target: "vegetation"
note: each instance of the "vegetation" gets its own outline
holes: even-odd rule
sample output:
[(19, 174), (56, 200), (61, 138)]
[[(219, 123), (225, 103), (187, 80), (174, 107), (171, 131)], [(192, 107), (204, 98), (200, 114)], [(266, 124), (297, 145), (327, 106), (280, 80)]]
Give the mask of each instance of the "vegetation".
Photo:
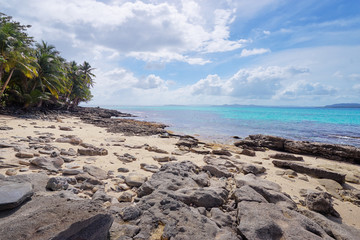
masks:
[(68, 62), (63, 58), (54, 46), (43, 41), (40, 43), (35, 43), (32, 37), (28, 36), (26, 32), (30, 26), (25, 26), (13, 20), (10, 16), (0, 13), (0, 103), (4, 106), (16, 106), (25, 108), (34, 107), (65, 107), (67, 108), (76, 106), (81, 102), (89, 101), (92, 97), (90, 90), (94, 83), (95, 75), (91, 72), (94, 70), (86, 60), (83, 64), (78, 64), (74, 61)]

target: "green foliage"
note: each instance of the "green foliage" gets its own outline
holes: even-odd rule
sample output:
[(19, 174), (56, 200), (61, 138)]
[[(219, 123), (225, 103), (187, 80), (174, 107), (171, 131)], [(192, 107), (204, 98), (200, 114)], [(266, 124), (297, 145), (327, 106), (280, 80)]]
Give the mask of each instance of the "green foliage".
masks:
[(13, 20), (10, 16), (0, 13), (0, 84), (1, 88), (0, 95), (0, 102), (9, 105), (19, 105), (25, 108), (55, 105), (73, 107), (84, 101), (89, 101), (92, 97), (90, 89), (93, 85), (95, 75), (91, 72), (94, 70), (87, 61), (80, 65), (73, 61), (69, 62), (62, 58), (54, 46), (45, 42), (37, 43), (33, 46), (33, 38), (27, 35), (26, 30), (31, 26), (25, 26)]

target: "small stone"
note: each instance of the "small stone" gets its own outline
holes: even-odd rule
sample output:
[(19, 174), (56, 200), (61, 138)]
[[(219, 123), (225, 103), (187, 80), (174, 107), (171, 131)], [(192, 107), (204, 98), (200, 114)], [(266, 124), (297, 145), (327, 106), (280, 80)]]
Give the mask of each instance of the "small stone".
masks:
[(26, 172), (30, 169), (25, 168), (21, 168), (20, 170), (19, 168), (19, 172)]
[(73, 131), (71, 127), (63, 126), (59, 126), (59, 129), (63, 131)]
[(134, 196), (130, 193), (126, 191), (124, 192), (118, 197), (118, 201), (121, 202), (131, 202), (133, 197)]
[(15, 154), (16, 157), (21, 158), (33, 158), (34, 156), (34, 154), (33, 153), (25, 152), (19, 152)]
[(243, 149), (241, 152), (241, 154), (249, 156), (256, 156), (256, 155), (255, 151), (247, 149)]
[(17, 171), (14, 169), (8, 169), (5, 174), (9, 176), (13, 176), (17, 174)]
[(141, 163), (140, 166), (140, 168), (146, 171), (148, 171), (154, 173), (158, 172), (159, 170), (158, 166), (151, 164)]
[(154, 146), (150, 147), (152, 146), (149, 146), (145, 148), (147, 150), (153, 152), (165, 154), (168, 154), (168, 152), (164, 150), (158, 148)]
[(67, 189), (69, 185), (67, 180), (66, 178), (58, 177), (53, 177), (49, 179), (47, 183), (46, 188), (53, 191), (65, 190)]
[(125, 173), (129, 172), (129, 169), (125, 168), (121, 167), (123, 168), (118, 168), (117, 171), (120, 172)]
[(176, 161), (177, 159), (175, 157), (171, 156), (172, 157), (167, 156), (165, 157), (153, 157), (154, 160), (158, 162), (165, 162)]
[(126, 184), (130, 186), (131, 187), (140, 187), (147, 179), (148, 178), (140, 174), (136, 173), (130, 173), (125, 179)]
[(29, 160), (25, 160), (21, 159), (20, 161), (19, 159), (19, 164), (22, 165), (29, 166), (31, 164)]

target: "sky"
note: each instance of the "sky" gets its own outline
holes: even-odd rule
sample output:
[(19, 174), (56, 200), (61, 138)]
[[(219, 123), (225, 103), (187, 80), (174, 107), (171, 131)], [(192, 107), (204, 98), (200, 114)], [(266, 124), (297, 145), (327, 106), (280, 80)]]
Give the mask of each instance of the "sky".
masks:
[(27, 32), (38, 41), (43, 40), (55, 46), (67, 60), (74, 60), (80, 63), (87, 60), (95, 70), (95, 85), (92, 90), (93, 98), (88, 104), (95, 105), (156, 105), (177, 104), (181, 105), (196, 104), (244, 104), (288, 106), (319, 106), (337, 103), (360, 103), (360, 0), (175, 0), (171, 1), (153, 0), (144, 1), (98, 0), (0, 0), (0, 11), (10, 16), (25, 25), (33, 25)]

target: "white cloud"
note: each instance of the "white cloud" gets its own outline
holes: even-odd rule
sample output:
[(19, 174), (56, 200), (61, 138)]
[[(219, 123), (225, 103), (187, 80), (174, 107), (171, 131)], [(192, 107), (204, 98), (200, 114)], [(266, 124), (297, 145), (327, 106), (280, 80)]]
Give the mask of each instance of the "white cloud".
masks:
[[(230, 26), (235, 18), (235, 10), (230, 2), (221, 6), (216, 6), (205, 1), (185, 1), (180, 2), (156, 1), (137, 1), (133, 2), (113, 1), (107, 3), (94, 0), (75, 1), (71, 0), (49, 0), (45, 1), (35, 0), (30, 1), (12, 0), (12, 6), (18, 6), (14, 10), (23, 19), (27, 19), (24, 23), (36, 26), (32, 31), (36, 38), (51, 41), (55, 38), (59, 41), (63, 40), (65, 34), (72, 46), (79, 49), (77, 51), (96, 48), (109, 49), (108, 54), (116, 53), (146, 61), (158, 61), (163, 62), (178, 61), (201, 65), (211, 62), (200, 55), (210, 53), (232, 51), (242, 47), (246, 40), (240, 39), (230, 40)], [(207, 11), (202, 10), (206, 4)]]
[(243, 49), (240, 55), (241, 57), (245, 57), (255, 55), (260, 55), (266, 53), (271, 52), (270, 49), (260, 48), (255, 48), (250, 50), (246, 49)]
[(200, 94), (205, 95), (226, 96), (230, 96), (242, 99), (271, 99), (277, 92), (277, 91), (283, 87), (283, 81), (298, 76), (300, 76), (309, 71), (309, 70), (305, 68), (287, 67), (272, 66), (268, 67), (259, 67), (251, 69), (241, 69), (229, 79), (222, 79), (217, 75), (209, 75), (204, 79), (201, 80), (189, 87), (190, 91), (193, 95), (198, 95)]
[(272, 34), (271, 33), (270, 31), (266, 30), (265, 31), (264, 29), (263, 34), (268, 35)]
[(165, 81), (159, 77), (154, 75), (155, 74), (151, 74), (144, 79), (143, 80), (139, 80), (138, 82), (134, 87), (142, 89), (149, 89), (160, 88), (167, 89)]
[(296, 99), (298, 100), (299, 98), (306, 97), (315, 98), (319, 96), (332, 96), (336, 94), (338, 92), (336, 88), (322, 84), (318, 83), (313, 83), (305, 81), (299, 81), (291, 84), (281, 91), (277, 96), (277, 98), (284, 99)]

